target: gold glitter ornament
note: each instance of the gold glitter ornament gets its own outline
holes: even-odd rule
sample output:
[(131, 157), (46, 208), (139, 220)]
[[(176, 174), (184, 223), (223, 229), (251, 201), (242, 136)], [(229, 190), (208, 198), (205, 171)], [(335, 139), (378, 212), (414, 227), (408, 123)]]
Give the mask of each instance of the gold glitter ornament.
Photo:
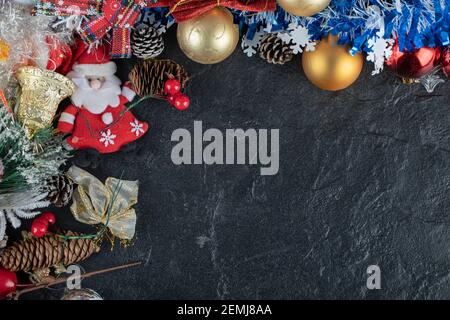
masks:
[(57, 110), (60, 102), (74, 93), (75, 85), (71, 80), (55, 72), (45, 70), (35, 67), (20, 67), (16, 73), (16, 77), (21, 87), (21, 91), (17, 113), (18, 118), (29, 131), (31, 135), (40, 129), (43, 129), (51, 125)]
[(196, 62), (204, 64), (213, 64), (221, 62), (230, 56), (234, 51), (239, 41), (239, 33), (238, 26), (233, 21), (233, 16), (227, 8), (217, 6), (209, 11), (199, 16), (186, 21), (180, 22), (177, 29), (177, 37), (180, 48), (190, 59)]

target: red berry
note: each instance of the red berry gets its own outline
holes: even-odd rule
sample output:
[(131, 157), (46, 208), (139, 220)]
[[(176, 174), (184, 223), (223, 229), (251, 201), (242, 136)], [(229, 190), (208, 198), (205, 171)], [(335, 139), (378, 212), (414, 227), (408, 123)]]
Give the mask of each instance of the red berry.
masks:
[(181, 91), (181, 82), (176, 79), (170, 79), (165, 82), (164, 91), (167, 95), (172, 96), (176, 95), (177, 94)]
[(175, 96), (173, 105), (174, 105), (175, 108), (179, 110), (186, 110), (190, 105), (190, 100), (186, 95), (182, 94), (179, 94)]
[(167, 98), (168, 102), (172, 105), (174, 105), (175, 100), (175, 96), (168, 96)]
[(50, 212), (45, 212), (38, 218), (45, 220), (51, 225), (55, 224), (56, 220), (54, 213)]
[(9, 294), (16, 291), (17, 282), (17, 278), (16, 273), (13, 272), (2, 268), (0, 268), (0, 299), (4, 299)]
[(32, 235), (39, 238), (40, 237), (42, 237), (46, 235), (48, 228), (48, 221), (38, 217), (33, 221), (31, 231)]

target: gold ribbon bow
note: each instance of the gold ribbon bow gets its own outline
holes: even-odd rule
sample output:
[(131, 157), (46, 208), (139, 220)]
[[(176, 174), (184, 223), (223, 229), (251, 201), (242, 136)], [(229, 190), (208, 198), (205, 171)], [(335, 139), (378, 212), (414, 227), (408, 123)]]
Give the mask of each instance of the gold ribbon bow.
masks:
[(134, 237), (137, 217), (135, 211), (132, 207), (137, 203), (138, 191), (138, 181), (128, 181), (110, 177), (106, 180), (104, 184), (91, 174), (80, 168), (72, 165), (67, 174), (78, 186), (73, 195), (73, 203), (70, 209), (75, 219), (82, 223), (93, 225), (102, 224), (106, 226), (113, 235), (121, 239), (130, 240)]

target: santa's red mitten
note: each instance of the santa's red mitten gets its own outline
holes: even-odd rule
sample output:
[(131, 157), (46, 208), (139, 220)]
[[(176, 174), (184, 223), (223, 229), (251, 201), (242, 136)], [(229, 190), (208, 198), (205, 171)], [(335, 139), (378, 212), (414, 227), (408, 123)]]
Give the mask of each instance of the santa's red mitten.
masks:
[(126, 101), (130, 102), (133, 100), (136, 95), (136, 93), (132, 87), (131, 83), (128, 81), (123, 85), (122, 90), (122, 96), (123, 96), (128, 100)]
[(66, 108), (64, 112), (61, 115), (59, 119), (58, 125), (57, 127), (59, 131), (65, 133), (69, 133), (73, 130), (76, 117), (77, 114), (79, 110), (76, 106), (72, 105), (70, 105), (70, 106)]

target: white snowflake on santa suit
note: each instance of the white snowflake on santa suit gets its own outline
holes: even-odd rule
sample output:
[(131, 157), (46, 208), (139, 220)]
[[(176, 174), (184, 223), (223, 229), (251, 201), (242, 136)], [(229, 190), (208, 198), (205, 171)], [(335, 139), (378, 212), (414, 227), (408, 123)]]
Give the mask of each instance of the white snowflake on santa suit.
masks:
[[(72, 79), (77, 87), (72, 99), (73, 104), (66, 108), (59, 119), (58, 128), (62, 133), (72, 133), (67, 140), (69, 145), (76, 149), (92, 148), (97, 150), (101, 153), (109, 153), (117, 151), (124, 145), (136, 140), (148, 131), (148, 124), (137, 120), (125, 105), (128, 101), (132, 101), (135, 95), (129, 84), (125, 84), (122, 89), (120, 80), (114, 75), (117, 70), (116, 64), (110, 60), (109, 48), (106, 44), (90, 49), (86, 44), (79, 43), (75, 56), (78, 58), (71, 71), (67, 76)], [(139, 129), (130, 130), (130, 123), (137, 123)]]
[(106, 132), (101, 132), (101, 135), (100, 142), (104, 143), (105, 147), (108, 147), (108, 145), (114, 145), (114, 140), (117, 136), (116, 135), (111, 133), (111, 130), (108, 129)]
[(144, 125), (137, 120), (133, 121), (135, 122), (130, 122), (131, 128), (132, 128), (131, 131), (132, 132), (136, 134), (136, 136), (138, 136), (142, 133), (144, 133), (144, 128), (143, 130)]

